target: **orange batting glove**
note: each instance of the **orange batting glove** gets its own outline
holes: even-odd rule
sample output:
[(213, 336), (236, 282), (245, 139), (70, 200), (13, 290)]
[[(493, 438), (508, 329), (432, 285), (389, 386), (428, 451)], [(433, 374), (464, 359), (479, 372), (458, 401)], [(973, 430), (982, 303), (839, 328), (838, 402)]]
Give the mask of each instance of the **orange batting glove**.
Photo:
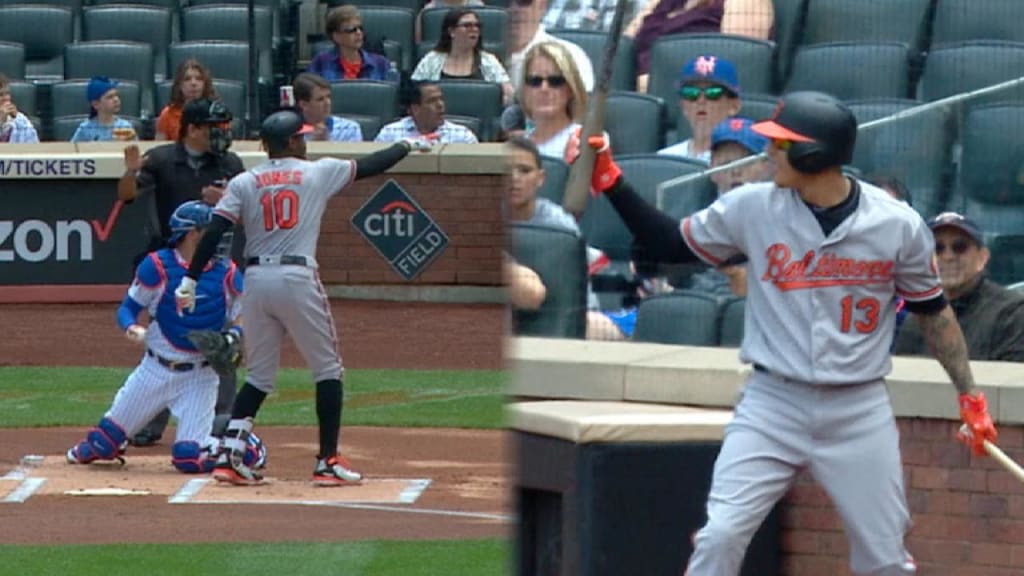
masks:
[(958, 434), (958, 438), (970, 447), (976, 455), (987, 455), (984, 445), (985, 440), (995, 443), (998, 435), (988, 410), (987, 401), (983, 393), (978, 391), (977, 395), (963, 394), (959, 395), (959, 401), (961, 418), (965, 425), (966, 430), (962, 429)]
[[(591, 194), (595, 196), (607, 192), (622, 174), (620, 167), (615, 163), (606, 136), (603, 134), (592, 136), (588, 139), (588, 145), (595, 150), (596, 155), (591, 182)], [(571, 165), (578, 158), (580, 151), (580, 139), (582, 128), (577, 128), (572, 134), (566, 147), (565, 162)]]

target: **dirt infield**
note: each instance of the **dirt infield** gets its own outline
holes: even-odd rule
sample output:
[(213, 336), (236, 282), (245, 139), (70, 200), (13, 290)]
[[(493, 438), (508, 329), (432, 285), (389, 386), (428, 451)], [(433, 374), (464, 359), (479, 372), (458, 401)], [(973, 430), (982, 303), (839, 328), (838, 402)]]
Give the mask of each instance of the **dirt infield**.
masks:
[[(170, 470), (167, 442), (147, 449), (130, 448), (125, 468), (64, 465), (63, 452), (83, 434), (85, 428), (0, 430), (0, 478), (0, 506), (7, 521), (0, 523), (0, 541), (15, 544), (90, 544), (123, 542), (298, 541), (501, 537), (509, 535), (511, 507), (507, 493), (510, 470), (506, 461), (504, 433), (498, 431), (345, 427), (342, 434), (343, 449), (367, 478), (365, 486), (315, 489), (308, 485), (317, 444), (314, 428), (258, 427), (270, 453), (266, 475), (275, 481), (264, 487), (224, 487)], [(417, 304), (336, 300), (334, 306), (346, 368), (501, 369), (503, 309), (496, 306)], [(0, 365), (79, 365), (132, 366), (138, 359), (138, 349), (118, 335), (112, 305), (31, 306), (0, 306), (0, 316), (10, 335), (0, 346)], [(147, 495), (69, 495), (104, 488), (146, 491)], [(303, 367), (301, 357), (289, 346), (282, 359), (283, 366)], [(20, 469), (18, 465), (26, 454), (44, 455), (43, 464)]]

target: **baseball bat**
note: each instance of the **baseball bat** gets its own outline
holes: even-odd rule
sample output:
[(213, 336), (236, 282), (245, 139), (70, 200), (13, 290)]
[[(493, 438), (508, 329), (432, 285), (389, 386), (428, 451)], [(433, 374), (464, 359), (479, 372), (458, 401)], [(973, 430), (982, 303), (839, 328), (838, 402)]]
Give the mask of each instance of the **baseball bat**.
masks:
[(567, 185), (563, 198), (563, 206), (568, 212), (577, 216), (584, 211), (589, 194), (596, 153), (587, 143), (591, 136), (600, 135), (603, 131), (606, 102), (614, 69), (614, 61), (622, 31), (626, 2), (622, 0), (618, 0), (608, 34), (601, 65), (593, 93), (590, 99), (586, 117), (581, 132), (579, 156), (571, 166)]
[[(987, 440), (983, 440), (983, 447), (988, 455), (991, 457), (1012, 475), (1020, 481), (1024, 483), (1024, 469), (997, 446), (993, 443)], [(965, 424), (960, 427), (961, 434), (970, 435), (971, 433), (968, 427)]]

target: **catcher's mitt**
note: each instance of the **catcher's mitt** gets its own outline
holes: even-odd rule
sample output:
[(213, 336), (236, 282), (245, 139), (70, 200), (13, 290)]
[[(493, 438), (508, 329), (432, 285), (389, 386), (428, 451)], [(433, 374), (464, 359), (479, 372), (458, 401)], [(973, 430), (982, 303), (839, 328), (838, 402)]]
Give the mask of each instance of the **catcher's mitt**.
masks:
[(234, 373), (241, 360), (241, 342), (237, 335), (231, 332), (220, 332), (205, 330), (207, 331), (191, 331), (187, 334), (187, 338), (210, 363), (211, 367), (219, 374), (226, 375)]

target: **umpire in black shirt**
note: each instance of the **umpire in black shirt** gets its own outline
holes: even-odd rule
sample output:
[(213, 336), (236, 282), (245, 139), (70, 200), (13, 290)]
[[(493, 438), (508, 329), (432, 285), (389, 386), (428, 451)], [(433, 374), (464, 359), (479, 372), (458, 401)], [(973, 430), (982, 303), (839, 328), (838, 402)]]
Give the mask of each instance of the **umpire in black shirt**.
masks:
[[(165, 245), (170, 236), (169, 223), (170, 216), (179, 205), (189, 200), (202, 200), (214, 206), (223, 194), (227, 180), (244, 170), (241, 159), (228, 149), (231, 143), (230, 123), (232, 119), (231, 113), (221, 101), (202, 98), (187, 103), (182, 111), (181, 129), (175, 142), (152, 148), (141, 158), (138, 146), (128, 146), (124, 150), (126, 171), (118, 183), (118, 198), (128, 204), (139, 198), (151, 203), (152, 215), (147, 232), (151, 240), (145, 252), (137, 256), (134, 266), (149, 252)], [(222, 376), (216, 407), (215, 434), (220, 432), (219, 428), (226, 424), (237, 389), (236, 378), (232, 376)], [(161, 438), (169, 419), (170, 411), (164, 410), (132, 438), (132, 443), (138, 446), (152, 445)], [(236, 237), (236, 247), (242, 245)]]

